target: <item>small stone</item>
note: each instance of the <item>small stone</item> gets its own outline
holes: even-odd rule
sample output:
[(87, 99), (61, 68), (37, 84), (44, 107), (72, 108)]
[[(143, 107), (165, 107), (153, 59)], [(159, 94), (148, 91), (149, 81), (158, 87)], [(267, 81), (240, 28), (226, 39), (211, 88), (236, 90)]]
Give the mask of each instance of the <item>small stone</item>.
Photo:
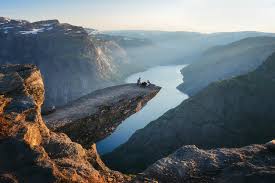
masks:
[(109, 177), (108, 178), (108, 182), (112, 182), (113, 180), (113, 178)]
[(267, 149), (273, 152), (275, 152), (275, 140), (273, 140), (269, 142), (264, 145), (268, 148)]

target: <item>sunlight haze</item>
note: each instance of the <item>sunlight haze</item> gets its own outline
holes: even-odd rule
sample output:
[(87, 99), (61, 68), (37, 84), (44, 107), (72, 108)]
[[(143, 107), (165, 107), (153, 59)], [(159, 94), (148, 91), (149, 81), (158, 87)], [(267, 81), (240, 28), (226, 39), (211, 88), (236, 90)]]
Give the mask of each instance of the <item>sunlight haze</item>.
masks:
[(183, 0), (141, 0), (137, 1), (123, 0), (50, 0), (45, 1), (37, 0), (10, 0), (0, 2), (0, 14), (7, 17), (37, 21), (43, 19), (58, 19), (62, 22), (66, 22), (77, 25), (103, 30), (154, 30), (177, 31), (219, 32), (240, 31), (254, 31), (275, 32), (275, 25), (273, 21), (275, 18), (275, 0)]

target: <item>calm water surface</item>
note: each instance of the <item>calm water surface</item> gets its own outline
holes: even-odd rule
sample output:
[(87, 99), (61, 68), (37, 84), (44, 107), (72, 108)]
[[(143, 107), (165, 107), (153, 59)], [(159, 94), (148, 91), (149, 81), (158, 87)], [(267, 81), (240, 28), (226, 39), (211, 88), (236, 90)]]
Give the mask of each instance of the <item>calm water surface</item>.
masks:
[(141, 77), (141, 80), (144, 81), (150, 80), (150, 82), (157, 85), (162, 87), (161, 91), (151, 100), (147, 104), (142, 110), (134, 114), (121, 123), (117, 128), (114, 133), (109, 136), (101, 141), (97, 143), (97, 149), (100, 154), (104, 154), (110, 152), (123, 143), (125, 143), (136, 130), (143, 128), (149, 123), (164, 114), (168, 110), (177, 106), (184, 100), (189, 97), (175, 88), (182, 83), (182, 79), (183, 77), (180, 71), (186, 65), (177, 65), (175, 66), (162, 66), (154, 67), (144, 72), (137, 73), (132, 75), (126, 79), (126, 83), (135, 83), (138, 78)]

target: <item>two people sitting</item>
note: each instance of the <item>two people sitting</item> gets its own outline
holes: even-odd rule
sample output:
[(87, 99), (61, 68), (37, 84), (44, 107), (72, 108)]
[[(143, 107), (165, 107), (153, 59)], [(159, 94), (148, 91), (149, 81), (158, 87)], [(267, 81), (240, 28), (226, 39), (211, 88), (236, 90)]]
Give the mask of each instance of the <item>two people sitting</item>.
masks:
[(152, 85), (151, 84), (151, 83), (148, 79), (147, 82), (141, 82), (141, 78), (139, 77), (137, 81), (137, 85), (140, 86), (144, 87)]

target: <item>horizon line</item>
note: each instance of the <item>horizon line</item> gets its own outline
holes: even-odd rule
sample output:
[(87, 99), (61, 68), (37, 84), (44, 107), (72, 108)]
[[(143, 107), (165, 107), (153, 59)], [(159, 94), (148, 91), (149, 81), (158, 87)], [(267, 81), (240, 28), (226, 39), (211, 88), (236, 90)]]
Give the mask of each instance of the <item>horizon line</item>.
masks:
[(9, 16), (1, 16), (0, 14), (0, 17), (9, 19), (14, 20), (22, 20), (27, 21), (31, 23), (42, 21), (53, 20), (57, 20), (62, 24), (66, 23), (74, 26), (78, 26), (82, 27), (86, 29), (94, 29), (100, 32), (107, 32), (132, 31), (134, 32), (135, 31), (160, 32), (184, 32), (195, 33), (206, 34), (225, 33), (230, 33), (247, 32), (251, 32), (266, 33), (275, 34), (275, 31), (256, 30), (240, 30), (222, 31), (224, 30), (218, 31), (220, 30), (214, 31), (201, 31), (193, 29), (192, 31), (192, 28), (188, 30), (189, 29), (183, 30), (185, 29), (179, 30), (174, 30), (166, 29), (168, 30), (162, 29), (141, 29), (137, 28), (121, 29), (117, 28), (113, 29), (99, 29), (92, 26), (88, 26), (79, 24), (75, 24), (73, 23), (60, 21), (60, 19), (56, 18), (52, 18), (46, 19), (48, 18), (37, 20), (30, 20), (18, 18), (13, 18)]

